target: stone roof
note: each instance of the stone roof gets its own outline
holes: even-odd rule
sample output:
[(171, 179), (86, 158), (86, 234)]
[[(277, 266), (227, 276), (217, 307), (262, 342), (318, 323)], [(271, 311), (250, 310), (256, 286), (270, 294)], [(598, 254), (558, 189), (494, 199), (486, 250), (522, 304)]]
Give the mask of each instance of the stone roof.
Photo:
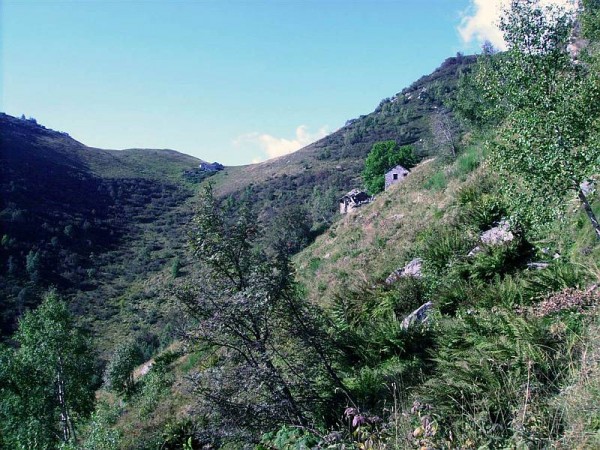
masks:
[(397, 172), (409, 173), (409, 170), (402, 166), (402, 165), (398, 165), (394, 167), (386, 172), (387, 173), (398, 171)]

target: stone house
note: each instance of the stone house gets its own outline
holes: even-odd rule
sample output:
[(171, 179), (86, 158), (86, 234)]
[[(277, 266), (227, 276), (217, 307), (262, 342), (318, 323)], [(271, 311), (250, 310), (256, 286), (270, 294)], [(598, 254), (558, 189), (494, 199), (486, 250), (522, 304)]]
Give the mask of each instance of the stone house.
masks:
[(339, 202), (340, 204), (340, 213), (344, 214), (348, 213), (364, 204), (368, 203), (372, 201), (372, 197), (365, 192), (357, 189), (353, 189), (342, 197)]
[(391, 186), (402, 181), (409, 173), (407, 169), (400, 165), (399, 165), (389, 170), (385, 175), (385, 191)]

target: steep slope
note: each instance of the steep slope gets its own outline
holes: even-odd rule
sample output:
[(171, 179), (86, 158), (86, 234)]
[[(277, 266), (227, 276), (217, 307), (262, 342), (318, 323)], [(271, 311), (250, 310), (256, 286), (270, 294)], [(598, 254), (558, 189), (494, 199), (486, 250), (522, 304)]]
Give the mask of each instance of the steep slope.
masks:
[[(374, 143), (383, 140), (394, 140), (401, 145), (413, 144), (420, 158), (449, 153), (448, 145), (435, 129), (439, 120), (444, 120), (451, 132), (457, 137), (464, 131), (447, 106), (455, 97), (459, 74), (470, 69), (476, 60), (475, 56), (450, 57), (431, 74), (423, 77), (391, 98), (384, 99), (372, 113), (348, 121), (345, 126), (324, 138), (292, 154), (283, 156), (256, 165), (228, 168), (214, 178), (217, 192), (222, 195), (240, 195), (244, 192), (268, 219), (291, 202), (313, 202), (317, 193), (334, 192), (333, 198), (361, 185), (360, 174), (364, 166), (364, 160)], [(332, 203), (329, 218), (333, 216), (336, 205)]]
[[(313, 244), (295, 256), (298, 281), (305, 286), (307, 292), (313, 302), (327, 304), (340, 292), (360, 288), (367, 284), (381, 282), (393, 271), (419, 256), (417, 249), (424, 232), (433, 224), (438, 225), (451, 222), (457, 212), (449, 207), (455, 200), (458, 191), (472, 178), (476, 178), (480, 175), (469, 173), (479, 165), (480, 155), (474, 148), (471, 153), (461, 155), (455, 165), (448, 166), (433, 158), (425, 160), (413, 169), (405, 181), (378, 195), (372, 203), (363, 206), (352, 213), (343, 216), (325, 233), (317, 238)], [(463, 169), (466, 159), (471, 163)], [(442, 181), (431, 182), (437, 179)]]

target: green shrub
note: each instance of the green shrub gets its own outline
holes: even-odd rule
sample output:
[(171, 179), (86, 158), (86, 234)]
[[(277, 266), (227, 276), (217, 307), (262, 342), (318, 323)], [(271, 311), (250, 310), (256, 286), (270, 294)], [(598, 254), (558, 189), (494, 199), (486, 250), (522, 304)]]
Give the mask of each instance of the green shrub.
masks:
[(383, 294), (378, 305), (374, 309), (373, 317), (377, 316), (380, 310), (385, 315), (385, 310), (393, 311), (394, 315), (401, 319), (404, 315), (413, 311), (427, 301), (426, 296), (426, 291), (427, 287), (425, 283), (422, 279), (414, 277), (403, 277), (396, 281), (390, 289)]
[(456, 271), (461, 274), (463, 278), (470, 278), (489, 282), (495, 279), (499, 280), (508, 274), (513, 273), (518, 270), (523, 268), (530, 254), (530, 247), (517, 236), (513, 241), (499, 245), (488, 246), (481, 244), (480, 251), (470, 258), (462, 260), (460, 264), (456, 266)]
[(177, 354), (173, 352), (168, 352), (155, 359), (154, 363), (149, 371), (141, 380), (141, 386), (135, 400), (139, 408), (141, 418), (146, 418), (152, 414), (164, 396), (170, 392), (170, 387), (174, 380), (174, 374), (169, 370), (169, 365), (174, 359)]
[(173, 418), (163, 427), (161, 442), (156, 448), (167, 450), (179, 450), (184, 449), (186, 445), (191, 444), (192, 449), (199, 444), (196, 440), (195, 437), (197, 430), (197, 425), (189, 418), (182, 419), (178, 420)]
[(171, 275), (174, 279), (178, 277), (179, 277), (181, 269), (181, 262), (179, 257), (175, 257), (171, 265)]
[(143, 362), (143, 356), (139, 346), (134, 340), (128, 340), (120, 344), (113, 353), (105, 372), (105, 382), (108, 388), (125, 395), (129, 395), (133, 392), (134, 384), (133, 372), (136, 366)]
[(424, 260), (424, 265), (426, 270), (432, 271), (436, 274), (442, 273), (453, 263), (463, 258), (475, 245), (476, 241), (465, 232), (461, 230), (450, 228), (441, 228), (433, 227), (420, 236), (419, 253)]
[(320, 258), (316, 257), (314, 258), (312, 258), (309, 262), (309, 266), (310, 270), (314, 273), (315, 272), (320, 268), (322, 261)]
[(470, 148), (468, 151), (462, 154), (457, 158), (455, 166), (455, 174), (462, 178), (476, 169), (480, 165), (481, 161), (481, 156), (476, 148)]
[(422, 390), (422, 399), (433, 407), (432, 414), (441, 426), (440, 441), (453, 442), (452, 447), (533, 448), (544, 448), (548, 442), (560, 429), (557, 412), (546, 404), (547, 397), (557, 390), (566, 362), (559, 351), (562, 338), (552, 334), (539, 321), (527, 320), (509, 311), (498, 308), (494, 311), (474, 311), (461, 317), (443, 321), (436, 337), (436, 348), (432, 355), (437, 365), (436, 375), (427, 381)]
[(83, 437), (81, 448), (88, 450), (118, 450), (120, 448), (120, 442), (121, 438), (120, 433), (114, 426), (120, 413), (118, 406), (111, 406), (105, 403), (101, 403), (97, 405), (96, 410), (79, 434)]
[(566, 261), (554, 261), (546, 269), (531, 271), (525, 279), (525, 292), (531, 298), (536, 298), (546, 294), (559, 291), (566, 288), (572, 287), (577, 288), (581, 287), (586, 280), (586, 274), (583, 268)]
[(445, 189), (447, 185), (447, 179), (445, 174), (442, 170), (433, 174), (425, 183), (423, 188), (434, 191), (441, 191)]
[(312, 448), (319, 443), (319, 439), (313, 434), (306, 430), (294, 427), (282, 426), (279, 430), (264, 434), (261, 439), (260, 443), (255, 448), (255, 450), (300, 450)]

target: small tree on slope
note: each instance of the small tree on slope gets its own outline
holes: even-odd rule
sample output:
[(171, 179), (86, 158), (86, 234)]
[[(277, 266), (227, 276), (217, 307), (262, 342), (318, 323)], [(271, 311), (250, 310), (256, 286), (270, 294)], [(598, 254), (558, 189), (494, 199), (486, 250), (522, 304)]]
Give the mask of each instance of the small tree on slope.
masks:
[(573, 61), (568, 49), (574, 23), (572, 16), (559, 9), (543, 9), (536, 0), (514, 0), (500, 24), (510, 50), (495, 56), (485, 55), (476, 76), (476, 85), (489, 106), (487, 117), (501, 121), (500, 131), (492, 147), (492, 162), (502, 173), (516, 209), (522, 213), (530, 223), (539, 225), (548, 219), (548, 212), (559, 209), (569, 191), (575, 193), (585, 210), (598, 238), (600, 238), (600, 227), (581, 184), (600, 171), (600, 76), (598, 56), (588, 54), (585, 61)]
[(50, 292), (36, 310), (25, 314), (14, 337), (19, 346), (16, 350), (6, 349), (0, 356), (0, 431), (4, 444), (16, 449), (43, 448), (53, 448), (57, 441), (67, 442), (74, 439), (75, 424), (78, 419), (91, 413), (94, 403), (93, 375), (94, 369), (92, 354), (88, 342), (76, 327), (65, 303), (59, 299), (56, 293)]
[(385, 181), (384, 177), (386, 172), (396, 166), (401, 165), (408, 169), (414, 166), (415, 162), (414, 149), (410, 146), (404, 146), (400, 147), (395, 141), (376, 142), (367, 157), (365, 163), (365, 167), (362, 175), (366, 189), (372, 195), (376, 194), (384, 190)]

